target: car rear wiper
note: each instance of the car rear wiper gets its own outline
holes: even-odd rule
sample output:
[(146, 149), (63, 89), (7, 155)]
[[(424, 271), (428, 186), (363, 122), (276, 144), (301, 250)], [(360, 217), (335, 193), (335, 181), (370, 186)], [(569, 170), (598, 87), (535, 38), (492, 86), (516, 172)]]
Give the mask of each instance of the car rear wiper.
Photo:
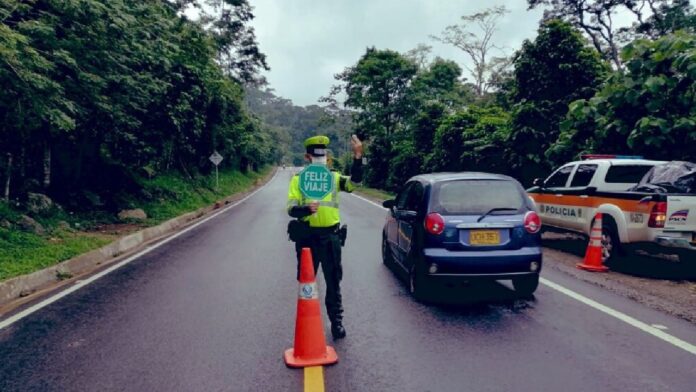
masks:
[(477, 221), (477, 223), (480, 222), (487, 216), (494, 212), (499, 211), (516, 211), (519, 209), (517, 208), (493, 208), (481, 216)]

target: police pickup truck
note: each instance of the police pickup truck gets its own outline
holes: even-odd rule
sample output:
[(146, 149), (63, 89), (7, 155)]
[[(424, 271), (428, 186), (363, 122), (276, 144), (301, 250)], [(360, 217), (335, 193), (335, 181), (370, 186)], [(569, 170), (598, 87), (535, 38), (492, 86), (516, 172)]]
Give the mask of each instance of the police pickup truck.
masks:
[(635, 186), (650, 169), (666, 162), (645, 160), (640, 157), (608, 155), (584, 155), (582, 160), (563, 165), (544, 180), (540, 179), (535, 180), (534, 187), (527, 190), (537, 207), (544, 226), (589, 235), (596, 212), (603, 213), (602, 241), (604, 262), (633, 246), (652, 253), (665, 253), (679, 256), (681, 261), (696, 262), (696, 194), (650, 193), (627, 191)]

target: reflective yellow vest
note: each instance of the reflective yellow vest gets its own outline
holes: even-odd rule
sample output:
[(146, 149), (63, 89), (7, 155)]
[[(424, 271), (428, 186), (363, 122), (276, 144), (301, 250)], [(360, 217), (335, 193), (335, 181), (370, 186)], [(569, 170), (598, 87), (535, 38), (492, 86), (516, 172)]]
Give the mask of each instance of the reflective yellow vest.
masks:
[[(340, 223), (339, 202), (338, 194), (339, 190), (348, 192), (352, 192), (356, 186), (350, 181), (350, 177), (344, 176), (337, 172), (332, 172), (335, 185), (332, 192), (319, 201), (319, 207), (316, 213), (300, 219), (309, 223), (310, 227), (330, 227)], [(294, 206), (301, 206), (308, 205), (311, 200), (305, 199), (300, 190), (299, 183), (299, 175), (294, 175), (291, 180), (289, 185), (287, 206), (288, 210)], [(340, 190), (340, 186), (342, 179), (344, 183), (344, 187)]]

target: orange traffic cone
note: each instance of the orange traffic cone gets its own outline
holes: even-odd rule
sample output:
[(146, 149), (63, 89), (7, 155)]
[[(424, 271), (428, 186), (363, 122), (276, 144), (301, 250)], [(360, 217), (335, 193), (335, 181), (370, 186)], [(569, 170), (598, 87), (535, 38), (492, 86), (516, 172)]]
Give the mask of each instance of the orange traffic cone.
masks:
[(334, 364), (339, 361), (334, 349), (326, 344), (320, 309), (317, 286), (315, 278), (311, 252), (309, 248), (302, 248), (301, 259), (296, 321), (294, 347), (285, 351), (284, 358), (287, 366), (296, 368)]
[(604, 272), (609, 271), (607, 267), (603, 265), (602, 254), (602, 213), (596, 213), (595, 220), (591, 231), (590, 238), (583, 264), (577, 264), (577, 268), (595, 272)]

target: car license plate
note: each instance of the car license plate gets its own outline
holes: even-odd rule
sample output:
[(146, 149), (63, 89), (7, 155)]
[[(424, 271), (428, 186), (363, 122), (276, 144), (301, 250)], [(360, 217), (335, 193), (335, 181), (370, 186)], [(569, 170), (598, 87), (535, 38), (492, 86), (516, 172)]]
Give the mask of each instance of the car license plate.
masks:
[(479, 246), (486, 245), (500, 245), (500, 235), (499, 231), (493, 230), (474, 230), (470, 232), (470, 244)]

